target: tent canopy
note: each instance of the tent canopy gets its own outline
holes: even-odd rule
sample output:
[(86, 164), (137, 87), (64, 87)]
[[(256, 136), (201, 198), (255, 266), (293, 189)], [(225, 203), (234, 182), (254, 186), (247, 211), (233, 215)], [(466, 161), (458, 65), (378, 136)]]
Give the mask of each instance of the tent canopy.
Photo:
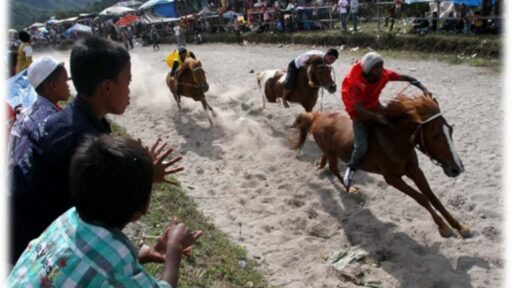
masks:
[(45, 24), (37, 22), (36, 22), (32, 24), (27, 28), (37, 28), (44, 27), (45, 25)]
[(147, 12), (145, 13), (139, 17), (139, 21), (143, 24), (154, 24), (163, 23), (176, 22), (180, 21), (180, 18), (168, 17), (169, 18), (164, 17), (160, 17), (151, 12)]
[(137, 21), (139, 17), (134, 15), (127, 15), (123, 17), (119, 19), (119, 20), (116, 24), (119, 26), (123, 27), (129, 25), (130, 25), (136, 21)]
[(64, 36), (68, 37), (72, 36), (75, 32), (88, 33), (92, 33), (92, 28), (89, 26), (78, 23), (77, 23), (71, 27), (64, 32)]
[(121, 15), (130, 12), (134, 12), (135, 10), (131, 8), (127, 7), (119, 6), (113, 6), (103, 10), (103, 11), (98, 14), (101, 15)]
[(143, 3), (138, 1), (132, 0), (131, 0), (129, 1), (118, 2), (117, 4), (113, 5), (114, 6), (128, 7), (133, 8), (138, 7)]
[(159, 4), (154, 6), (153, 8), (153, 12), (158, 16), (165, 17), (169, 17), (174, 18), (179, 17), (179, 15), (177, 11), (175, 3), (171, 3), (169, 4)]
[(74, 22), (79, 19), (77, 18), (79, 17), (70, 17), (72, 18), (61, 19), (63, 20), (58, 20), (60, 24), (61, 23), (65, 23)]
[(138, 9), (140, 10), (149, 9), (157, 5), (167, 4), (174, 3), (174, 0), (150, 0), (142, 4)]
[(241, 16), (243, 16), (243, 14), (241, 13), (237, 13), (233, 11), (229, 10), (231, 11), (226, 12), (222, 15), (224, 19), (234, 19), (232, 18), (236, 15), (237, 18)]

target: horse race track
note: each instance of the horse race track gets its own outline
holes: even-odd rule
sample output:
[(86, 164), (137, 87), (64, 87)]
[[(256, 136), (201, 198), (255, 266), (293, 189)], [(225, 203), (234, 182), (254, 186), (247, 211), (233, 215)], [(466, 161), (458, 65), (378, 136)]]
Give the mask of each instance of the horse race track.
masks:
[[(321, 154), (310, 135), (301, 153), (287, 149), (286, 139), (293, 129), (287, 128), (302, 108), (294, 103), (290, 109), (284, 109), (281, 105), (269, 103), (264, 111), (260, 113), (261, 94), (257, 86), (255, 72), (273, 68), (286, 68), (291, 58), (312, 47), (300, 46), (204, 44), (188, 46), (202, 61), (210, 87), (207, 97), (210, 104), (219, 113), (212, 129), (199, 102), (182, 97), (184, 109), (180, 113), (164, 82), (168, 69), (163, 59), (175, 46), (165, 45), (157, 52), (138, 46), (132, 52), (131, 104), (123, 116), (113, 118), (133, 135), (151, 143), (159, 136), (185, 156), (182, 164), (186, 170), (178, 175), (184, 188), (216, 226), (230, 235), (233, 241), (245, 247), (261, 266), (270, 283), (277, 287), (359, 287), (355, 283), (369, 287), (499, 287), (503, 280), (503, 237), (502, 136), (503, 116), (501, 75), (484, 69), (438, 62), (422, 62), (387, 59), (384, 66), (415, 77), (434, 93), (448, 122), (455, 125), (454, 142), (467, 171), (456, 179), (449, 178), (423, 154), (418, 157), (433, 190), (453, 216), (471, 227), (475, 234), (471, 239), (441, 238), (429, 214), (409, 197), (388, 186), (381, 177), (359, 172), (355, 179), (360, 191), (351, 195), (341, 192), (341, 186), (328, 170), (318, 171), (313, 168)], [(341, 50), (341, 58), (333, 65), (339, 90), (331, 96), (325, 92), (323, 106), (325, 111), (343, 111), (339, 86), (354, 57)], [(384, 90), (383, 99), (389, 99), (405, 87), (404, 82), (394, 82)], [(420, 93), (416, 88), (408, 87), (406, 93)]]

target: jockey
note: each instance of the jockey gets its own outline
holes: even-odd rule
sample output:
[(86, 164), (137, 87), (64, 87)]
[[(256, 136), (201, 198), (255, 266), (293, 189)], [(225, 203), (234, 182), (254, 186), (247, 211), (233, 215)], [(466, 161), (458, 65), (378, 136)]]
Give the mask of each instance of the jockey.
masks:
[(307, 67), (308, 86), (312, 87), (316, 86), (315, 85), (312, 80), (311, 70), (313, 61), (314, 59), (321, 58), (324, 64), (330, 65), (336, 61), (339, 55), (337, 50), (333, 48), (329, 48), (326, 53), (319, 50), (312, 50), (304, 53), (300, 55), (294, 59), (289, 63), (284, 85), (283, 93), (282, 97), (284, 106), (289, 107), (286, 99), (289, 95), (292, 89), (294, 89), (296, 85), (295, 84), (298, 72), (300, 68)]
[(375, 111), (382, 107), (379, 101), (379, 96), (388, 81), (406, 81), (422, 90), (427, 95), (431, 95), (428, 89), (423, 86), (419, 81), (412, 77), (405, 75), (401, 75), (391, 70), (383, 68), (384, 59), (377, 52), (369, 52), (353, 65), (345, 77), (342, 84), (342, 99), (346, 110), (353, 122), (354, 144), (354, 149), (343, 178), (344, 184), (348, 192), (350, 187), (354, 174), (358, 167), (367, 150), (368, 146), (367, 140), (370, 126), (362, 119), (372, 119), (384, 124), (388, 123), (387, 119), (382, 115)]
[(180, 78), (182, 71), (182, 67), (185, 60), (189, 57), (196, 59), (196, 56), (191, 52), (187, 51), (187, 49), (181, 46), (179, 49), (172, 52), (166, 58), (166, 62), (169, 67), (171, 67), (171, 71), (169, 73), (173, 81), (178, 81), (177, 87), (177, 94), (180, 94), (182, 90), (178, 80)]

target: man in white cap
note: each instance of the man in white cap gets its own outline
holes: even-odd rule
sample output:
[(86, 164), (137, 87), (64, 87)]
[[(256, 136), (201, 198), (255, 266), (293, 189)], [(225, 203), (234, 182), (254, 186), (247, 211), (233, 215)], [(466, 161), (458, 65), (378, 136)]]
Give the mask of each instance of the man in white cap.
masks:
[(69, 87), (67, 83), (68, 77), (66, 69), (63, 64), (52, 57), (43, 57), (28, 67), (28, 78), (29, 82), (34, 88), (38, 95), (36, 102), (16, 120), (11, 130), (9, 142), (9, 168), (16, 164), (22, 167), (26, 167), (23, 163), (25, 158), (24, 156), (27, 152), (29, 148), (28, 142), (30, 137), (38, 137), (36, 126), (49, 116), (61, 110), (57, 102), (67, 100), (70, 94)]
[(411, 76), (401, 75), (391, 70), (383, 68), (384, 61), (380, 54), (373, 52), (369, 52), (353, 65), (345, 77), (342, 84), (342, 99), (346, 110), (353, 122), (354, 144), (354, 149), (350, 160), (347, 165), (343, 180), (346, 190), (349, 191), (354, 174), (366, 152), (368, 147), (368, 139), (369, 127), (368, 123), (361, 120), (365, 119), (372, 119), (386, 125), (388, 122), (384, 116), (374, 111), (380, 108), (379, 96), (388, 81), (407, 81), (419, 88), (426, 94), (432, 94), (420, 82)]

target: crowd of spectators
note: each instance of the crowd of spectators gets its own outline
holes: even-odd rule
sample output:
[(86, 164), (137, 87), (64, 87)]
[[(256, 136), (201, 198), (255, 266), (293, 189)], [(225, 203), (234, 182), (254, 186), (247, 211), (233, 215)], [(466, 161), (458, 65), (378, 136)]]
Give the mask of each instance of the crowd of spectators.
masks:
[[(204, 33), (228, 32), (235, 33), (239, 44), (243, 42), (243, 33), (251, 31), (257, 33), (270, 32), (283, 32), (287, 33), (304, 30), (316, 30), (339, 29), (343, 32), (357, 32), (361, 30), (360, 23), (364, 21), (377, 20), (377, 16), (384, 21), (384, 25), (391, 33), (396, 27), (396, 21), (400, 23), (400, 31), (411, 33), (424, 34), (440, 31), (458, 33), (465, 35), (493, 33), (500, 34), (502, 20), (496, 7), (492, 17), (476, 8), (463, 5), (454, 5), (454, 9), (446, 16), (439, 17), (438, 11), (431, 10), (420, 17), (412, 17), (408, 7), (402, 0), (394, 0), (385, 4), (384, 15), (375, 14), (375, 3), (367, 0), (274, 0), (228, 0), (224, 3), (218, 2), (204, 3), (203, 13), (188, 9), (190, 13), (173, 20), (159, 21), (158, 18), (148, 22), (140, 20), (146, 12), (137, 12), (138, 20), (128, 25), (119, 25), (120, 16), (102, 17), (94, 14), (77, 17), (75, 21), (60, 22), (53, 24), (49, 20), (44, 27), (32, 27), (25, 29), (30, 36), (32, 45), (37, 46), (42, 43), (53, 47), (65, 41), (77, 41), (85, 32), (79, 29), (69, 33), (70, 28), (77, 23), (90, 27), (90, 33), (123, 43), (126, 49), (133, 49), (134, 39), (139, 38), (140, 43), (144, 46), (152, 45), (155, 50), (159, 50), (159, 43), (163, 37), (174, 39), (178, 47), (185, 47), (187, 43), (202, 44)], [(17, 37), (17, 33), (10, 33), (10, 55), (18, 54), (21, 42)], [(17, 56), (13, 56), (8, 59), (15, 59)]]

